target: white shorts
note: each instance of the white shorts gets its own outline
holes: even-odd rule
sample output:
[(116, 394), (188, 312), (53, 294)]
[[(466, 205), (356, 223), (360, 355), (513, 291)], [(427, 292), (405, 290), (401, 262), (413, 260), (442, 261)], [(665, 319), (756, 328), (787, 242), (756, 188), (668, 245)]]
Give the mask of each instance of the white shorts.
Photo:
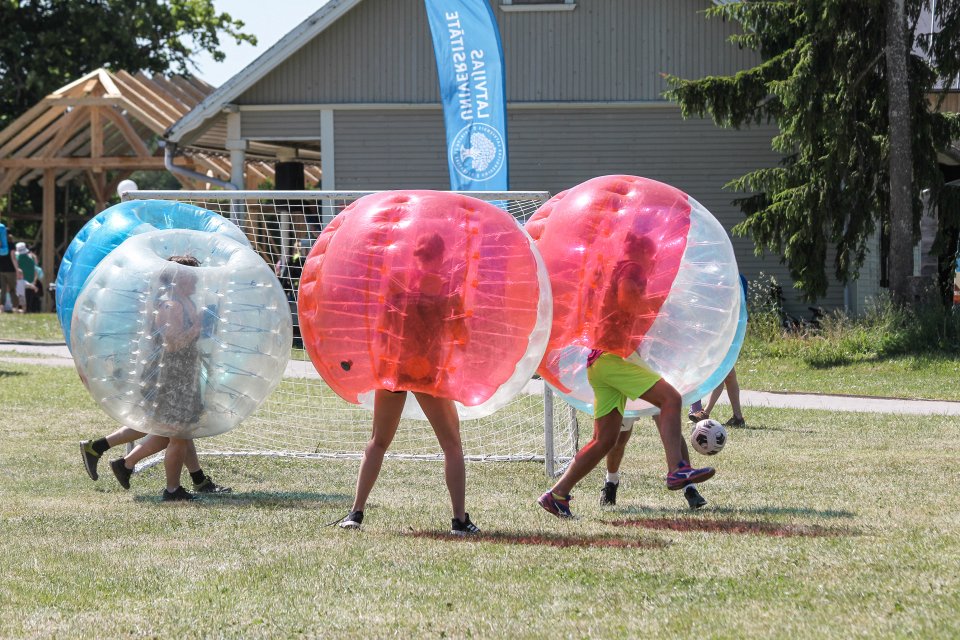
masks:
[(23, 279), (18, 279), (15, 286), (15, 292), (17, 297), (21, 298), (25, 296), (26, 286), (26, 281)]

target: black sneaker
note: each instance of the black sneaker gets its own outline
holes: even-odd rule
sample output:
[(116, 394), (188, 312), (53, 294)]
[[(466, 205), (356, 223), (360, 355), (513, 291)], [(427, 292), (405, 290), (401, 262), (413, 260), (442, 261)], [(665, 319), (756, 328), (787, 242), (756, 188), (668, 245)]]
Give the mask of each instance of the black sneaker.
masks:
[(617, 491), (618, 491), (619, 483), (615, 483), (607, 481), (602, 488), (600, 496), (600, 506), (612, 506), (616, 505)]
[(694, 485), (690, 484), (684, 490), (684, 495), (691, 510), (699, 509), (706, 505), (707, 501), (702, 496)]
[(162, 493), (162, 501), (189, 501), (196, 500), (197, 496), (187, 491), (180, 485), (175, 491), (171, 493), (165, 489)]
[(363, 519), (363, 511), (352, 511), (349, 515), (339, 522), (338, 526), (343, 529), (358, 529), (361, 527)]
[(125, 463), (123, 457), (110, 462), (110, 466), (119, 484), (125, 489), (130, 490), (130, 479), (134, 471), (125, 467)]
[(465, 513), (465, 517), (463, 521), (453, 518), (451, 520), (451, 527), (450, 534), (461, 536), (480, 534), (480, 529), (471, 521), (468, 513)]
[(198, 493), (219, 494), (232, 493), (232, 488), (218, 485), (208, 476), (202, 482), (193, 484), (193, 490)]
[(90, 478), (95, 481), (98, 480), (97, 466), (101, 455), (93, 449), (93, 440), (80, 441), (80, 449), (83, 463)]

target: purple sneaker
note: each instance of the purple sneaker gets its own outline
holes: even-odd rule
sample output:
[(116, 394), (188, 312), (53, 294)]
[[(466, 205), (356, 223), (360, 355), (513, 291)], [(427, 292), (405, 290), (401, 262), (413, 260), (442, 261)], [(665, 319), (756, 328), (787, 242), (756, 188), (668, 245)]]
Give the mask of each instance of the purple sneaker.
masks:
[(546, 491), (538, 500), (538, 504), (546, 511), (560, 518), (572, 518), (574, 517), (570, 510), (569, 502), (573, 497), (569, 495), (564, 499), (558, 498), (550, 491)]
[(677, 469), (667, 475), (666, 480), (668, 490), (678, 490), (683, 489), (686, 485), (703, 482), (713, 477), (715, 473), (715, 469), (711, 467), (699, 468), (692, 468), (687, 461), (681, 461)]

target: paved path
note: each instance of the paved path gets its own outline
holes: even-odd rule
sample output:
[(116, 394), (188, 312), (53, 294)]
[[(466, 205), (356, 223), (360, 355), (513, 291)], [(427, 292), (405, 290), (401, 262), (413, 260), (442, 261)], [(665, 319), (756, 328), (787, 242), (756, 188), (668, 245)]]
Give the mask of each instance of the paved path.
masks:
[[(799, 393), (782, 393), (742, 390), (741, 402), (744, 406), (828, 410), (834, 411), (925, 415), (960, 415), (960, 402), (932, 400), (913, 400)], [(73, 361), (65, 344), (27, 343), (0, 340), (0, 362), (57, 366), (73, 366)], [(290, 361), (285, 372), (285, 377), (298, 378), (315, 378), (320, 377), (309, 362)], [(523, 389), (528, 393), (541, 393), (543, 384), (539, 381), (533, 380)], [(729, 404), (725, 394), (720, 397), (720, 402)]]

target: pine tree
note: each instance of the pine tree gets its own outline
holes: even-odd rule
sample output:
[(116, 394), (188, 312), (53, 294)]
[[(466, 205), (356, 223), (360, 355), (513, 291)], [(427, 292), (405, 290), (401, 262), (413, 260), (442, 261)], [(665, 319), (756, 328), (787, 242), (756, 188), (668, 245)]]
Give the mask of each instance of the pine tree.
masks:
[[(909, 250), (896, 249), (903, 260), (891, 261), (891, 282), (898, 283), (897, 299), (908, 299), (902, 287), (912, 274), (912, 246), (918, 238), (924, 199), (939, 204), (940, 228), (935, 249), (949, 252), (948, 237), (960, 225), (960, 200), (945, 185), (936, 157), (960, 136), (960, 116), (931, 107), (927, 96), (956, 81), (960, 70), (960, 2), (952, 0), (936, 2), (937, 32), (918, 34), (916, 26), (922, 11), (929, 8), (927, 0), (755, 0), (722, 4), (707, 11), (707, 17), (738, 21), (743, 32), (731, 38), (732, 44), (758, 51), (761, 64), (733, 75), (690, 80), (669, 76), (668, 97), (679, 103), (684, 117), (711, 117), (720, 126), (738, 128), (772, 121), (779, 129), (771, 144), (783, 157), (778, 166), (760, 168), (728, 183), (727, 188), (751, 194), (735, 201), (747, 217), (733, 231), (753, 238), (759, 254), (766, 250), (781, 254), (797, 286), (809, 301), (822, 296), (827, 288), (827, 255), (835, 247), (834, 273), (841, 283), (856, 278), (867, 253), (868, 240), (877, 232), (897, 232), (890, 220), (905, 219), (896, 241)], [(891, 71), (887, 49), (890, 8), (903, 6), (906, 77), (906, 104), (896, 103), (893, 113), (903, 120), (891, 123), (890, 83), (897, 78)], [(905, 197), (892, 200), (890, 163), (893, 156), (906, 159), (911, 176)], [(891, 136), (892, 128), (908, 144), (907, 153), (894, 153), (898, 135)], [(891, 203), (898, 207), (891, 219)]]

